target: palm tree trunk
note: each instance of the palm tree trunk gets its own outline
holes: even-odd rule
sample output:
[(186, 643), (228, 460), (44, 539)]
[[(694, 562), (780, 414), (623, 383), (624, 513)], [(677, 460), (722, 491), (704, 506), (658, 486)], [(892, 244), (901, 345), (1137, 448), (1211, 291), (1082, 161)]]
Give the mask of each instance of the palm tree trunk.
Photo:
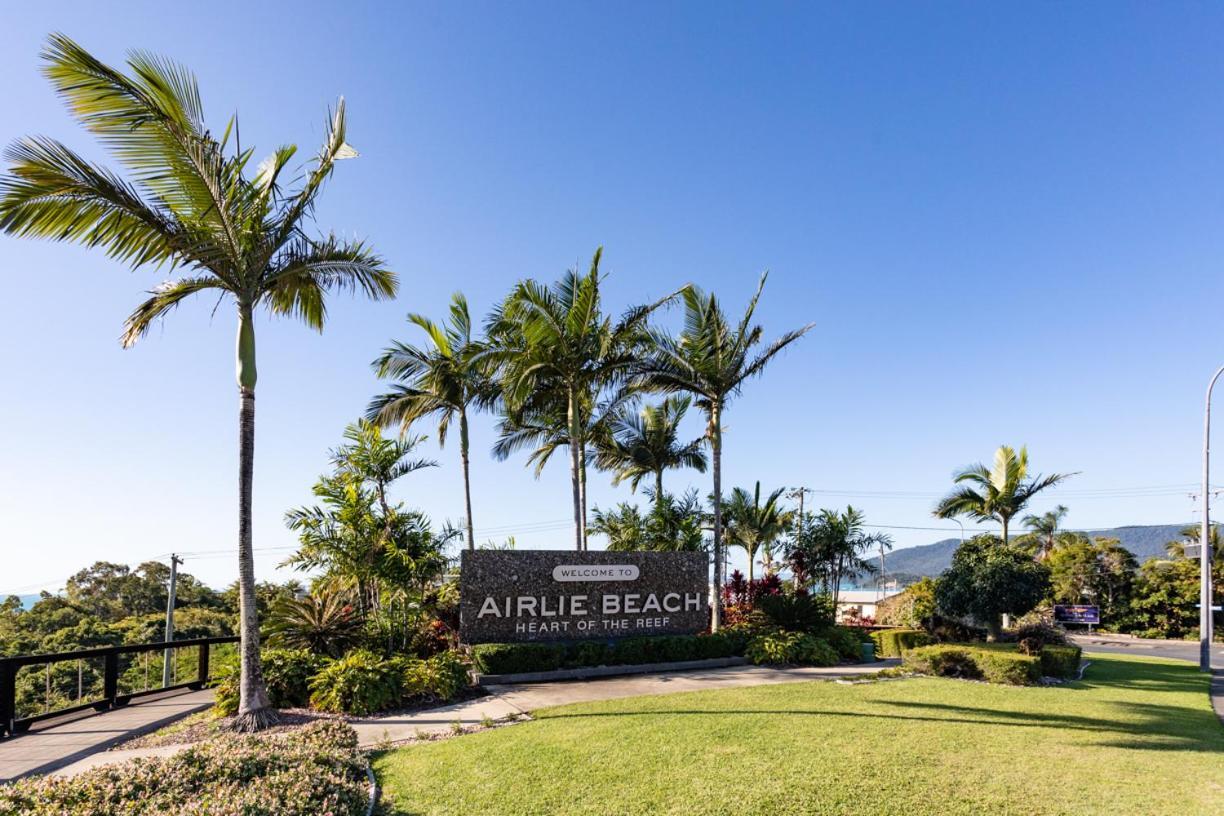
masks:
[(475, 550), (469, 467), (469, 430), (466, 409), (460, 408), (460, 447), (465, 496), (466, 524), (466, 531), (468, 550)]
[(237, 344), (237, 376), (240, 393), (239, 509), (239, 536), (240, 662), (240, 699), (238, 711), (232, 726), (237, 731), (254, 732), (276, 722), (276, 712), (272, 709), (263, 679), (260, 658), (259, 626), (252, 546), (252, 494), (255, 422), (255, 393), (256, 375), (253, 318), (250, 308), (241, 308)]
[(656, 480), (656, 495), (655, 499), (657, 505), (661, 505), (663, 498), (663, 469), (661, 468), (655, 472)]
[(721, 480), (721, 406), (718, 401), (712, 401), (710, 420), (713, 484), (714, 500), (713, 548), (714, 566), (714, 585), (715, 589), (711, 611), (711, 631), (717, 631), (721, 625), (722, 586), (723, 582), (721, 553), (722, 547)]
[(587, 528), (588, 504), (587, 497), (587, 465), (585, 443), (579, 449), (581, 506), (582, 540), (582, 550), (587, 550), (589, 546)]
[(569, 435), (569, 450), (570, 456), (576, 550), (581, 551), (583, 547), (584, 537), (582, 519), (582, 497), (580, 471), (580, 446), (576, 410), (576, 394), (571, 387), (568, 396), (567, 415)]
[(1001, 518), (1002, 530), (1002, 540), (1004, 545), (1008, 544), (1009, 526), (1009, 518), (1005, 516)]
[(750, 586), (754, 578), (754, 554), (752, 549), (745, 547), (745, 550), (748, 556), (748, 579)]

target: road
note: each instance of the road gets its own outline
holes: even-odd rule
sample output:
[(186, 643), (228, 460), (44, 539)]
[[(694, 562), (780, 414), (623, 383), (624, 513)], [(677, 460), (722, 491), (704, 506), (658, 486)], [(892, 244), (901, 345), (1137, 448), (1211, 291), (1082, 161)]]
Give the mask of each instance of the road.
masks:
[[(1095, 635), (1073, 635), (1071, 639), (1086, 651), (1092, 651), (1123, 654), (1149, 654), (1155, 656), (1189, 661), (1197, 663), (1199, 659), (1199, 641), (1164, 640), (1135, 638), (1115, 635)], [(1224, 644), (1214, 644), (1212, 651), (1212, 663), (1217, 671), (1224, 669)]]

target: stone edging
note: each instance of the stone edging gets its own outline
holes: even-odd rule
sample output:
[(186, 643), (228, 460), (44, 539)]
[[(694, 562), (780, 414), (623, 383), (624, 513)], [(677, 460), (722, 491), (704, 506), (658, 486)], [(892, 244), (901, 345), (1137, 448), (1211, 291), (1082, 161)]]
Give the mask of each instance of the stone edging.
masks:
[(475, 674), (476, 684), (481, 686), (566, 680), (579, 680), (593, 678), (687, 670), (719, 668), (744, 665), (748, 663), (747, 659), (742, 657), (730, 657), (699, 660), (629, 665), (587, 667), (549, 671), (506, 674)]
[(378, 784), (370, 763), (368, 757), (365, 759), (365, 770), (369, 786), (368, 804), (366, 809), (365, 816), (373, 816), (379, 794)]

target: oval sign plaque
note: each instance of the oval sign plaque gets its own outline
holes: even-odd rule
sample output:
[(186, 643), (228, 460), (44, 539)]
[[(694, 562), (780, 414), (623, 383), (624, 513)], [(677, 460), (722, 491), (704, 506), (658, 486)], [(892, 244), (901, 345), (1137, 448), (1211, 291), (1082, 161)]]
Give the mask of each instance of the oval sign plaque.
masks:
[(632, 581), (638, 579), (640, 572), (638, 566), (630, 564), (605, 565), (599, 564), (586, 564), (568, 565), (564, 564), (554, 567), (552, 574), (555, 581), (562, 582), (603, 581)]

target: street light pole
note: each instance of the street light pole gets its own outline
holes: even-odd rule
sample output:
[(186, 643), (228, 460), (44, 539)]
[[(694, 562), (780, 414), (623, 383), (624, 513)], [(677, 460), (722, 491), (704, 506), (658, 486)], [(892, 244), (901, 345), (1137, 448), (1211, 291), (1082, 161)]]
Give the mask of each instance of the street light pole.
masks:
[(965, 540), (965, 531), (963, 523), (957, 518), (954, 517), (950, 519), (954, 521), (959, 525), (961, 533), (961, 543), (964, 544)]
[(1224, 366), (1221, 366), (1210, 380), (1206, 393), (1204, 419), (1203, 459), (1202, 476), (1202, 518), (1200, 532), (1200, 671), (1211, 673), (1211, 648), (1213, 637), (1213, 594), (1211, 569), (1212, 561), (1210, 542), (1209, 480), (1210, 440), (1210, 418), (1212, 390), (1217, 381), (1224, 372)]

